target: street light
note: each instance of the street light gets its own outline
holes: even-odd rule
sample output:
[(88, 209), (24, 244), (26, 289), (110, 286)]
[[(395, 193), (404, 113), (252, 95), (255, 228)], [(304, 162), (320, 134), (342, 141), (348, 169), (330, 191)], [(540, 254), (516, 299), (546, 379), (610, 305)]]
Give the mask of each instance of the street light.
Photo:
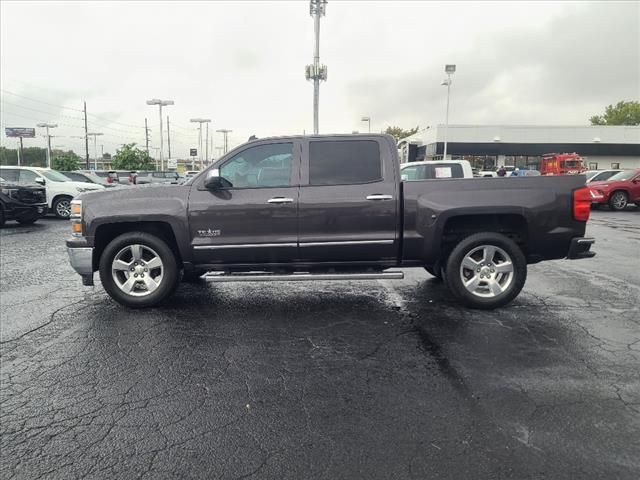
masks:
[(369, 134), (371, 131), (371, 120), (369, 116), (363, 116), (361, 119), (362, 122), (368, 122), (368, 128)]
[(226, 154), (228, 150), (228, 133), (232, 132), (232, 130), (226, 129), (218, 129), (217, 132), (222, 133), (223, 133), (224, 139), (223, 146), (224, 150), (224, 154)]
[(442, 81), (441, 85), (447, 85), (447, 98), (446, 111), (445, 132), (444, 145), (443, 160), (447, 160), (447, 144), (448, 132), (449, 110), (450, 88), (452, 83), (451, 76), (456, 70), (456, 65), (452, 64), (446, 64), (445, 67), (445, 72), (448, 78)]
[(190, 120), (190, 122), (199, 124), (198, 133), (199, 131), (198, 140), (198, 153), (200, 164), (200, 169), (203, 170), (202, 149), (202, 124), (205, 123), (207, 124), (206, 131), (206, 142), (207, 146), (206, 159), (208, 162), (208, 125), (211, 121), (211, 119), (195, 118)]
[(160, 136), (160, 168), (163, 172), (164, 169), (163, 158), (163, 137), (162, 108), (163, 106), (174, 105), (174, 100), (167, 100), (153, 99), (151, 100), (147, 100), (146, 103), (148, 105), (158, 105), (159, 107)]
[(47, 145), (47, 168), (51, 168), (51, 140), (50, 142), (51, 137), (49, 134), (49, 129), (58, 127), (58, 125), (44, 122), (36, 124), (39, 127), (44, 128), (46, 129)]
[(94, 170), (98, 170), (97, 167), (97, 136), (101, 136), (105, 134), (97, 132), (96, 132), (90, 132), (92, 133), (87, 133), (87, 137), (92, 136), (93, 136), (94, 142)]

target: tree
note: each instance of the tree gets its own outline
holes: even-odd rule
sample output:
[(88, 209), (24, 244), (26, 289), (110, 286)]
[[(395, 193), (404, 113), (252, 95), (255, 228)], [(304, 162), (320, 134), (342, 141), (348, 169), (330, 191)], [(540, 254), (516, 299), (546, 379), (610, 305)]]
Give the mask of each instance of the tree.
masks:
[(112, 168), (119, 170), (149, 170), (152, 166), (152, 161), (147, 151), (137, 148), (135, 143), (126, 144), (116, 151), (116, 153), (112, 158)]
[(52, 162), (52, 168), (56, 170), (63, 171), (71, 171), (78, 170), (78, 166), (80, 161), (80, 157), (72, 151), (66, 152), (57, 152)]
[(595, 115), (590, 118), (591, 125), (640, 125), (640, 101), (621, 101), (614, 105), (607, 106), (603, 115)]
[(414, 128), (408, 130), (404, 130), (403, 128), (396, 126), (389, 126), (385, 131), (385, 133), (393, 136), (396, 140), (396, 142), (413, 134), (417, 133), (419, 127), (417, 126)]

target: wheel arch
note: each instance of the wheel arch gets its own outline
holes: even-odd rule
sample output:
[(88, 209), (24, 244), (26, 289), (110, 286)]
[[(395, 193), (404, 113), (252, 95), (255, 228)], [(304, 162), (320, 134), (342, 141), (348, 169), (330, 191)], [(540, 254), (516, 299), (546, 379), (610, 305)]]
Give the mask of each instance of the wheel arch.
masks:
[(115, 238), (125, 233), (134, 232), (142, 232), (154, 235), (166, 242), (174, 254), (178, 265), (182, 265), (182, 258), (173, 229), (169, 223), (160, 221), (144, 221), (142, 222), (125, 222), (107, 223), (99, 225), (96, 229), (94, 238), (93, 271), (99, 270), (100, 259), (107, 245)]

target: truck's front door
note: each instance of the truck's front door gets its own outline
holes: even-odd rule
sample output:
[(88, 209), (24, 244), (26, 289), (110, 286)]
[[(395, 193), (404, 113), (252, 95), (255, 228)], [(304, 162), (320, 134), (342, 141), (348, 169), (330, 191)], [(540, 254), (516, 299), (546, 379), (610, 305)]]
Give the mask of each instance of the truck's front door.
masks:
[(392, 161), (393, 157), (388, 145), (377, 137), (368, 138), (363, 136), (356, 139), (336, 137), (325, 139), (310, 139), (304, 143), (300, 195), (299, 218), (299, 252), (301, 260), (317, 262), (367, 262), (396, 260), (398, 253), (399, 182)]
[(296, 258), (298, 237), (297, 224), (300, 160), (300, 143), (296, 141), (252, 143), (228, 159), (214, 166), (220, 170), (220, 176), (229, 181), (232, 187), (208, 191), (204, 186), (204, 178), (199, 178), (193, 186), (189, 199), (189, 226), (195, 263), (229, 263), (240, 264), (288, 262)]

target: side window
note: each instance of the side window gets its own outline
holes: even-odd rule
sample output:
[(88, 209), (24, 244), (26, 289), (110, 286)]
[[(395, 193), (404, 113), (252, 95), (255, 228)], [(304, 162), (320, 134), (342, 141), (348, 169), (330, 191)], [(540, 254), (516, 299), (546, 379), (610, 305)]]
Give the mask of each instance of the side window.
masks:
[(401, 174), (401, 176), (403, 180), (412, 181), (417, 179), (417, 166), (412, 166), (414, 167), (409, 167), (402, 169)]
[(19, 173), (19, 169), (3, 168), (1, 169), (0, 170), (0, 176), (4, 179), (9, 182), (18, 182)]
[(71, 172), (64, 172), (63, 174), (67, 177), (74, 181), (85, 182), (88, 180), (83, 176), (79, 174)]
[(336, 185), (369, 183), (382, 180), (382, 167), (378, 142), (368, 140), (349, 140), (347, 141), (312, 141), (309, 145), (309, 181), (311, 185)]
[(239, 153), (223, 164), (220, 170), (220, 176), (229, 181), (234, 188), (252, 188), (286, 186), (291, 185), (291, 176), (293, 161), (293, 143), (278, 143), (251, 147)]
[(39, 177), (35, 172), (28, 170), (20, 170), (19, 181), (20, 184), (30, 184), (35, 183), (35, 179)]

